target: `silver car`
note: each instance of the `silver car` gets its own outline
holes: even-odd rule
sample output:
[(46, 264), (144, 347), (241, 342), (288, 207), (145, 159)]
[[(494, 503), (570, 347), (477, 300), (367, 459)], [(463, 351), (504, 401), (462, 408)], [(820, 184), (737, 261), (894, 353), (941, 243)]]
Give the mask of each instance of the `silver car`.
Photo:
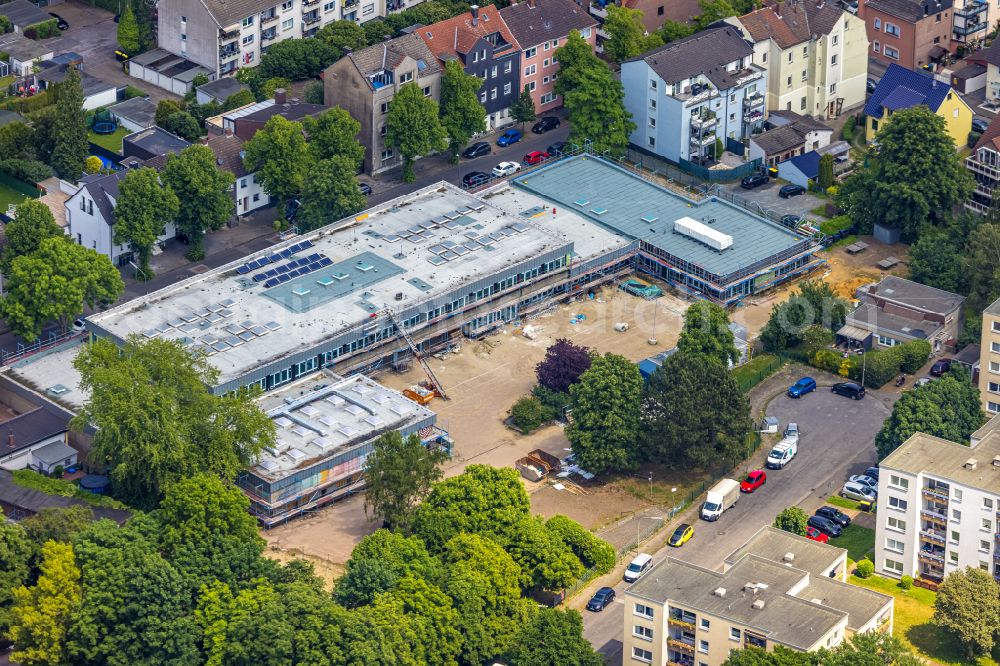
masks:
[(842, 487), (841, 495), (846, 498), (858, 501), (868, 501), (875, 502), (876, 496), (872, 491), (870, 487), (856, 482), (849, 481)]
[(854, 475), (849, 478), (849, 481), (869, 487), (873, 494), (877, 494), (878, 484), (878, 480), (866, 475)]

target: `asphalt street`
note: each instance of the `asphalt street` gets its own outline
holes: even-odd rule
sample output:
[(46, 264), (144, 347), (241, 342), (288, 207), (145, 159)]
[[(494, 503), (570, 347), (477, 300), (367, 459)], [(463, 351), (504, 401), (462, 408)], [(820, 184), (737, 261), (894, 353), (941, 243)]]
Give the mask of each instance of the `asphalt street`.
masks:
[[(737, 549), (762, 527), (771, 524), (776, 514), (789, 506), (800, 505), (810, 513), (822, 504), (822, 500), (840, 489), (847, 476), (860, 472), (877, 461), (873, 441), (897, 396), (871, 391), (864, 400), (855, 401), (831, 393), (828, 384), (798, 400), (782, 394), (768, 405), (767, 414), (778, 417), (783, 427), (789, 422), (798, 422), (801, 434), (797, 457), (783, 470), (767, 470), (768, 482), (752, 494), (744, 496), (717, 521), (710, 523), (697, 518), (697, 505), (675, 520), (664, 532), (669, 535), (677, 524), (688, 521), (696, 531), (691, 540), (679, 549), (665, 547), (653, 553), (654, 561), (670, 556), (711, 569), (721, 569), (724, 558)], [(584, 635), (610, 664), (622, 664), (623, 603), (621, 599), (626, 584), (619, 579), (613, 586), (618, 596), (614, 604), (601, 613), (584, 612)], [(768, 447), (762, 447), (754, 456), (753, 463), (761, 468)]]

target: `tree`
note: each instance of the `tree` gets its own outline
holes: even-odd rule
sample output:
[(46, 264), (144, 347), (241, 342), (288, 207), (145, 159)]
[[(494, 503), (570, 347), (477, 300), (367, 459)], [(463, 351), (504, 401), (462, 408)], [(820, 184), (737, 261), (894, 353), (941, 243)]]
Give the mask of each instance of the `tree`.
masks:
[(460, 152), (474, 134), (484, 132), (486, 128), (486, 111), (479, 101), (479, 90), (483, 82), (476, 76), (466, 74), (458, 60), (450, 60), (445, 63), (444, 73), (441, 78), (441, 88), (439, 110), (441, 124), (447, 134), (452, 164), (458, 164)]
[(129, 171), (119, 185), (119, 195), (116, 201), (113, 240), (115, 244), (128, 244), (138, 261), (142, 281), (153, 277), (149, 262), (153, 246), (165, 231), (165, 225), (177, 216), (180, 206), (177, 196), (167, 187), (162, 187), (157, 170), (147, 167)]
[(699, 6), (702, 12), (695, 19), (695, 25), (698, 30), (703, 30), (713, 23), (720, 21), (733, 16), (740, 16), (748, 12), (752, 9), (752, 3), (744, 1), (739, 2), (740, 8), (735, 7), (729, 0), (699, 0)]
[(192, 145), (175, 155), (168, 156), (162, 175), (163, 182), (184, 205), (179, 207), (175, 220), (177, 234), (187, 239), (191, 246), (186, 255), (189, 260), (196, 261), (204, 258), (203, 239), (205, 231), (221, 229), (234, 212), (234, 204), (230, 191), (236, 179), (231, 172), (219, 170), (216, 166), (214, 153), (205, 145)]
[(525, 85), (518, 98), (510, 108), (511, 118), (522, 126), (526, 123), (534, 121), (537, 115), (533, 97), (527, 85)]
[(137, 54), (140, 52), (139, 34), (139, 28), (135, 15), (130, 4), (126, 3), (125, 7), (120, 16), (117, 28), (117, 41), (122, 51), (130, 55)]
[(386, 144), (395, 148), (403, 156), (404, 164), (402, 178), (403, 182), (413, 182), (415, 178), (413, 160), (418, 157), (427, 155), (432, 152), (444, 150), (448, 144), (448, 135), (438, 118), (438, 104), (430, 98), (424, 96), (422, 91), (415, 83), (411, 82), (403, 85), (396, 94), (391, 103), (386, 124)]
[(804, 653), (795, 651), (780, 645), (775, 645), (773, 651), (751, 646), (746, 648), (732, 650), (726, 660), (722, 662), (722, 666), (816, 666), (815, 653)]
[(73, 423), (74, 428), (96, 427), (93, 444), (94, 459), (104, 461), (114, 482), (114, 495), (138, 507), (155, 506), (169, 485), (202, 471), (228, 481), (253, 464), (260, 454), (274, 443), (274, 423), (256, 406), (252, 391), (238, 391), (222, 397), (211, 394), (207, 387), (215, 385), (219, 372), (202, 357), (192, 355), (176, 341), (128, 339), (121, 348), (107, 340), (98, 340), (84, 347), (73, 363), (81, 376), (81, 387), (90, 396)]
[(880, 459), (885, 458), (914, 433), (919, 432), (965, 444), (973, 432), (982, 426), (986, 419), (982, 411), (978, 391), (969, 380), (967, 372), (955, 366), (954, 370), (937, 381), (904, 392), (899, 400), (894, 404), (891, 415), (884, 423), (875, 440)]
[(521, 630), (506, 657), (505, 662), (511, 666), (548, 666), (552, 664), (561, 664), (567, 666), (600, 666), (605, 662), (582, 635), (583, 629), (582, 618), (577, 610), (570, 609), (564, 610), (548, 608), (543, 608), (536, 613), (528, 625)]
[(344, 159), (352, 170), (352, 174), (358, 170), (364, 157), (364, 147), (359, 144), (357, 137), (361, 128), (360, 123), (350, 116), (348, 112), (339, 107), (335, 107), (317, 116), (309, 116), (302, 120), (303, 129), (308, 136), (308, 149), (313, 160), (318, 161), (335, 158)]
[(432, 486), (443, 475), (438, 465), (448, 459), (445, 451), (422, 444), (418, 435), (413, 434), (405, 438), (396, 430), (381, 435), (373, 444), (373, 450), (366, 460), (366, 479), (365, 510), (382, 517), (386, 523), (397, 529), (408, 529), (415, 505), (429, 493)]
[(339, 58), (347, 49), (359, 50), (367, 46), (364, 29), (353, 20), (338, 20), (324, 26), (314, 36), (336, 50)]
[(185, 111), (180, 111), (170, 115), (162, 126), (165, 130), (190, 142), (196, 141), (202, 134), (198, 121), (189, 113)]
[(969, 235), (965, 248), (965, 274), (968, 278), (969, 284), (968, 300), (966, 306), (976, 312), (981, 312), (1000, 296), (1000, 224), (983, 224)]
[(39, 550), (47, 541), (54, 541), (62, 543), (72, 543), (75, 536), (88, 528), (94, 519), (93, 511), (89, 507), (76, 505), (67, 507), (48, 507), (44, 508), (36, 514), (26, 519), (21, 523), (25, 536), (37, 546)]
[(944, 120), (924, 106), (916, 107), (896, 112), (880, 131), (878, 154), (870, 157), (871, 166), (848, 179), (838, 191), (838, 203), (865, 232), (870, 231), (875, 223), (901, 230), (904, 239), (912, 242), (917, 239), (925, 226), (946, 227), (950, 221), (952, 209), (967, 199), (972, 189), (972, 177), (965, 168), (945, 127)]
[(600, 576), (610, 571), (616, 563), (616, 554), (614, 548), (608, 543), (597, 537), (578, 523), (563, 515), (555, 515), (547, 520), (546, 527), (566, 544), (587, 568), (594, 568)]
[(792, 294), (787, 302), (773, 306), (770, 318), (761, 333), (762, 343), (766, 351), (778, 351), (801, 343), (806, 332), (813, 326), (820, 326), (836, 332), (846, 320), (847, 303), (837, 295), (828, 283), (815, 280), (807, 280), (801, 284), (798, 291)]
[(326, 67), (337, 59), (340, 54), (337, 49), (322, 40), (310, 39), (286, 39), (270, 45), (262, 58), (256, 74), (261, 82), (277, 77), (298, 81), (317, 77)]
[(14, 29), (13, 25), (9, 18), (5, 16), (0, 16), (0, 35), (9, 33), (13, 31)]
[(569, 388), (574, 401), (573, 423), (565, 430), (579, 465), (590, 472), (597, 473), (631, 468), (636, 462), (635, 440), (639, 432), (640, 401), (643, 382), (636, 365), (624, 357), (608, 353), (602, 356), (595, 356), (589, 369), (580, 376), (579, 382)]
[(1000, 589), (988, 572), (968, 567), (964, 570), (950, 573), (939, 587), (935, 602), (934, 621), (955, 636), (965, 650), (967, 661), (974, 661), (979, 655), (990, 652), (995, 643), (994, 637), (1000, 629)]
[(13, 660), (26, 666), (49, 666), (69, 663), (67, 652), (66, 636), (74, 614), (81, 603), (80, 571), (75, 562), (71, 545), (49, 541), (42, 548), (42, 560), (37, 581), (32, 587), (21, 586), (13, 590), (14, 603), (11, 613), (10, 639), (15, 643), (11, 656)]
[(560, 338), (546, 350), (545, 358), (536, 367), (536, 374), (539, 384), (553, 391), (567, 392), (574, 383), (578, 381), (581, 375), (591, 367), (591, 353), (586, 347), (578, 346), (568, 339)]
[(345, 573), (337, 582), (334, 594), (338, 602), (347, 607), (352, 608), (371, 603), (377, 594), (395, 589), (398, 582), (409, 575), (433, 581), (441, 578), (441, 562), (429, 554), (423, 542), (415, 536), (406, 537), (401, 534), (384, 529), (380, 529), (364, 538), (353, 550)]
[(318, 81), (314, 81), (307, 84), (304, 89), (303, 99), (308, 104), (313, 104), (322, 105), (325, 101), (325, 90), (322, 82)]
[(163, 99), (158, 102), (155, 113), (154, 120), (157, 126), (164, 127), (171, 116), (184, 110), (181, 103), (168, 99)]
[(226, 99), (220, 111), (224, 112), (254, 103), (256, 100), (251, 90), (247, 89), (243, 89), (238, 92), (231, 95)]
[(33, 114), (32, 128), (34, 132), (32, 139), (32, 147), (35, 157), (51, 165), (51, 160), (56, 142), (56, 126), (57, 110), (53, 105), (41, 109)]
[(31, 254), (15, 258), (12, 262), (5, 285), (6, 293), (0, 303), (0, 311), (16, 334), (26, 340), (35, 340), (47, 322), (56, 321), (64, 332), (68, 330), (69, 324), (83, 313), (84, 305), (91, 307), (104, 306), (114, 302), (125, 288), (118, 272), (105, 255), (71, 242), (63, 236), (42, 239), (38, 250)]
[(522, 519), (514, 528), (498, 539), (521, 569), (520, 584), (523, 590), (563, 590), (578, 580), (584, 573), (584, 566), (556, 532), (547, 528), (543, 518), (539, 516), (530, 516)]
[(640, 10), (632, 9), (610, 4), (607, 9), (607, 16), (604, 23), (604, 29), (611, 38), (605, 42), (605, 52), (614, 62), (619, 63), (636, 56), (646, 51), (662, 45), (662, 39), (655, 33), (647, 36), (643, 22), (644, 13)]
[(337, 582), (334, 592), (335, 600), (348, 609), (371, 604), (375, 599), (377, 595), (394, 589), (399, 581), (399, 577), (388, 564), (375, 559), (363, 559), (355, 562)]
[[(440, 664), (444, 666), (457, 666), (462, 647), (462, 636), (458, 628), (459, 616), (450, 598), (438, 587), (420, 578), (408, 577), (401, 580), (396, 590), (378, 595), (371, 609), (371, 617), (383, 620), (387, 627), (399, 627), (400, 619), (407, 630), (399, 632), (406, 637), (407, 651), (412, 655), (414, 664)], [(403, 659), (399, 663), (408, 663)]]
[(7, 242), (0, 260), (0, 265), (4, 274), (9, 273), (13, 260), (18, 257), (29, 255), (37, 251), (44, 239), (52, 237), (65, 237), (65, 232), (55, 221), (50, 209), (43, 203), (35, 199), (26, 199), (15, 207), (14, 220), (6, 225), (4, 230)]
[(774, 520), (773, 526), (780, 529), (802, 536), (806, 534), (808, 518), (808, 514), (802, 509), (796, 506), (792, 506), (781, 511)]
[(154, 14), (155, 1), (149, 0), (132, 0), (131, 5), (134, 11), (138, 27), (140, 52), (145, 52), (156, 45), (156, 18)]
[(13, 600), (13, 590), (28, 583), (33, 570), (32, 563), (36, 555), (36, 548), (20, 524), (0, 520), (0, 631), (6, 636), (10, 625)]
[(820, 157), (819, 172), (817, 182), (818, 186), (824, 191), (833, 185), (834, 180), (833, 165), (833, 154), (827, 153)]
[(588, 141), (592, 142), (592, 150), (597, 153), (622, 154), (627, 146), (629, 137), (636, 126), (624, 105), (624, 89), (606, 64), (595, 56), (589, 44), (575, 31), (571, 31), (566, 43), (555, 53), (560, 62), (560, 73), (555, 86), (555, 92), (563, 97), (572, 127), (569, 142), (581, 145)]
[(510, 412), (512, 424), (524, 434), (528, 434), (554, 418), (554, 413), (542, 403), (540, 399), (533, 395), (527, 395), (522, 397), (512, 405)]
[(302, 190), (309, 163), (303, 157), (307, 151), (306, 139), (303, 134), (303, 126), (298, 122), (286, 120), (283, 116), (277, 115), (269, 119), (263, 128), (244, 144), (244, 163), (248, 172), (255, 173), (264, 190), (271, 196), (278, 200), (279, 211), (283, 212), (286, 201), (299, 194)]
[(529, 516), (530, 502), (516, 470), (509, 468), (495, 468), (484, 465), (470, 465), (462, 474), (437, 483), (424, 501), (417, 506), (413, 521), (413, 532), (422, 539), (434, 553), (453, 537), (464, 533), (506, 535), (512, 533), (521, 520)]
[(0, 127), (0, 154), (8, 158), (20, 158), (31, 154), (35, 141), (35, 129), (22, 122), (12, 122)]
[(60, 177), (74, 182), (80, 177), (89, 148), (86, 123), (86, 115), (83, 109), (83, 93), (80, 76), (75, 66), (70, 66), (67, 77), (60, 85), (53, 125), (53, 137), (54, 143), (50, 164)]
[(296, 218), (296, 225), (300, 232), (304, 233), (344, 218), (363, 209), (366, 203), (366, 197), (360, 190), (356, 175), (357, 169), (344, 156), (319, 161), (309, 173), (309, 177), (305, 179), (302, 194), (302, 205)]
[(103, 163), (99, 157), (92, 155), (86, 158), (84, 165), (84, 172), (87, 174), (97, 174), (103, 169)]
[(729, 318), (727, 312), (721, 307), (708, 301), (698, 301), (690, 306), (685, 314), (683, 327), (677, 345), (678, 351), (682, 352), (707, 355), (719, 359), (723, 365), (735, 365), (739, 360), (740, 354), (735, 345), (733, 332), (729, 327)]
[(833, 650), (824, 653), (821, 659), (822, 666), (920, 666), (923, 662), (909, 651), (899, 638), (879, 631), (868, 631), (861, 633), (857, 633), (848, 640), (844, 641)]
[(924, 233), (910, 248), (909, 255), (910, 277), (914, 281), (951, 292), (965, 291), (960, 287), (964, 281), (963, 268), (963, 258), (959, 249), (946, 233)]
[(664, 44), (666, 44), (691, 35), (696, 29), (693, 25), (672, 20), (667, 20), (656, 32)]
[(671, 466), (705, 468), (719, 460), (732, 463), (748, 455), (747, 440), (752, 426), (749, 403), (735, 378), (717, 357), (679, 351), (666, 360), (649, 378), (643, 389), (641, 404), (642, 424), (640, 440), (645, 459)]
[(263, 99), (273, 99), (277, 90), (285, 90), (287, 91), (291, 89), (292, 81), (284, 77), (273, 77), (263, 81), (260, 87), (260, 93)]

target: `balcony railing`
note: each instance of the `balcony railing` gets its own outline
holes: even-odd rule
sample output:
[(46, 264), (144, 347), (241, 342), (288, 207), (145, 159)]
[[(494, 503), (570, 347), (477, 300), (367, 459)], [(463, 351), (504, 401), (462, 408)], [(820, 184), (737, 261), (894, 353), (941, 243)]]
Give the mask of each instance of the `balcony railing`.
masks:
[(694, 653), (695, 649), (693, 640), (689, 643), (683, 641), (683, 640), (671, 637), (667, 639), (667, 645), (675, 649)]
[(345, 10), (351, 8), (358, 6), (360, 4), (360, 0), (345, 0), (343, 6)]
[(690, 620), (670, 615), (668, 618), (668, 623), (683, 629), (687, 629), (693, 632), (695, 628), (695, 623), (694, 625), (695, 618), (691, 616)]
[(743, 115), (743, 120), (748, 123), (757, 122), (763, 120), (764, 116), (763, 111), (759, 110), (753, 110)]
[(744, 98), (744, 108), (753, 108), (764, 104), (764, 96), (759, 93), (754, 93)]
[(954, 8), (954, 16), (957, 18), (970, 18), (987, 12), (988, 8), (988, 3), (980, 0), (975, 0), (975, 1), (967, 3), (964, 8)]
[(946, 540), (946, 536), (945, 533), (932, 530), (922, 530), (920, 533), (920, 537), (935, 543), (945, 544)]
[(691, 145), (695, 146), (704, 147), (709, 145), (713, 145), (716, 141), (716, 137), (715, 134), (708, 134), (700, 137), (696, 136), (691, 136), (690, 141)]
[(278, 16), (277, 14), (263, 15), (263, 13), (260, 17), (260, 24), (265, 25), (277, 20)]
[(277, 38), (277, 30), (272, 29), (261, 33), (261, 41), (269, 41), (273, 40)]
[(944, 564), (944, 557), (943, 550), (940, 555), (938, 553), (921, 549), (918, 553), (918, 559)]
[(691, 116), (690, 124), (692, 131), (707, 129), (713, 127), (718, 124), (718, 118), (714, 115), (710, 116)]
[(947, 524), (947, 516), (927, 509), (921, 509), (921, 515), (922, 517), (932, 521), (938, 522), (943, 524)]
[(227, 32), (220, 29), (219, 34), (219, 39), (221, 44), (226, 42), (235, 40), (239, 38), (240, 33), (239, 29)]
[(316, 15), (303, 15), (302, 20), (303, 25), (309, 25), (320, 21), (320, 17), (317, 13)]
[(227, 49), (223, 49), (219, 51), (219, 57), (220, 61), (226, 61), (236, 57), (239, 55), (239, 49), (233, 49), (231, 50)]
[(302, 2), (303, 6), (307, 7), (310, 6), (317, 4), (321, 1), (319, 0), (303, 0)]
[(977, 17), (976, 21), (971, 20), (964, 26), (954, 25), (953, 30), (954, 34), (959, 37), (965, 37), (981, 31), (985, 31), (987, 27), (987, 23), (984, 21), (979, 21)]
[(926, 487), (921, 488), (923, 496), (926, 496), (939, 499), (946, 501), (950, 498), (947, 491), (943, 492), (942, 491)]
[(744, 646), (750, 646), (757, 647), (766, 649), (767, 645), (767, 641), (764, 637), (760, 637), (746, 632), (744, 632)]

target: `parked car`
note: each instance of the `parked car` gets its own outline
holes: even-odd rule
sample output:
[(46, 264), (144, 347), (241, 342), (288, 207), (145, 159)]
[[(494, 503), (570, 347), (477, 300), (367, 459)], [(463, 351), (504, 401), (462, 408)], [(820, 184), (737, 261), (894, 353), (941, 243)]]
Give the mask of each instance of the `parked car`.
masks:
[(547, 147), (545, 152), (552, 156), (561, 156), (568, 145), (568, 142), (560, 141), (554, 143)]
[(769, 183), (769, 177), (762, 173), (756, 173), (742, 179), (740, 184), (743, 189), (753, 189), (757, 187)]
[(520, 141), (522, 137), (521, 131), (514, 129), (508, 129), (498, 138), (496, 142), (498, 146), (505, 147), (511, 145)]
[(680, 547), (689, 540), (693, 535), (693, 527), (688, 524), (680, 524), (669, 539), (669, 545), (673, 547)]
[(741, 482), (740, 487), (741, 491), (747, 493), (751, 493), (766, 483), (766, 473), (762, 470), (754, 470), (749, 473), (745, 479)]
[(587, 610), (594, 612), (599, 612), (603, 610), (614, 601), (616, 594), (613, 588), (609, 587), (602, 587), (596, 592), (586, 606)]
[(844, 485), (840, 494), (845, 498), (860, 501), (865, 501), (876, 502), (876, 495), (869, 486), (849, 481)]
[(793, 438), (798, 440), (800, 432), (798, 426), (796, 422), (789, 422), (785, 429), (783, 433), (783, 437)]
[(513, 174), (520, 170), (521, 166), (518, 163), (510, 161), (505, 161), (498, 164), (492, 171), (492, 175), (495, 177), (505, 177)]
[(865, 394), (865, 388), (859, 384), (852, 382), (842, 382), (833, 385), (830, 390), (834, 393), (857, 400), (864, 398)]
[(70, 27), (68, 22), (60, 16), (58, 14), (50, 12), (49, 15), (56, 20), (57, 24), (57, 28), (61, 31), (65, 31)]
[(779, 196), (782, 198), (788, 198), (803, 194), (807, 191), (802, 186), (794, 184), (788, 184), (781, 187), (779, 191)]
[(490, 181), (490, 175), (479, 171), (474, 171), (466, 174), (462, 177), (462, 182), (465, 187), (474, 187)]
[(71, 332), (75, 334), (84, 332), (86, 330), (86, 326), (84, 321), (81, 317), (73, 321), (71, 328)]
[(815, 380), (810, 377), (803, 377), (790, 387), (787, 392), (788, 396), (794, 398), (799, 398), (809, 392), (815, 391), (817, 386)]
[(362, 194), (367, 197), (371, 195), (373, 191), (370, 185), (366, 183), (362, 182), (359, 185), (359, 189)]
[(851, 518), (841, 511), (831, 506), (823, 506), (816, 510), (814, 514), (815, 515), (823, 517), (843, 527), (848, 527), (851, 523)]
[(781, 217), (780, 221), (782, 225), (792, 228), (796, 228), (800, 224), (802, 220), (801, 216), (793, 214), (788, 214)]
[(532, 126), (531, 131), (536, 134), (541, 134), (556, 128), (560, 127), (560, 119), (554, 116), (547, 116), (542, 118)]
[(869, 487), (873, 494), (877, 495), (878, 485), (878, 480), (865, 475), (851, 475), (848, 480), (851, 482), (860, 484)]
[(636, 581), (650, 569), (652, 568), (652, 559), (651, 555), (642, 553), (636, 556), (630, 563), (624, 572), (623, 579), (627, 582), (631, 583)]
[(463, 157), (469, 159), (491, 154), (492, 149), (489, 143), (485, 142), (479, 142), (469, 145), (463, 153)]
[(933, 364), (929, 372), (930, 375), (934, 377), (940, 377), (949, 371), (953, 361), (953, 359), (948, 358), (944, 359), (940, 359)]
[(821, 516), (814, 515), (814, 516), (809, 517), (807, 524), (809, 527), (813, 527), (831, 537), (837, 537), (841, 535), (842, 529), (839, 525)]
[(857, 15), (859, 8), (859, 4), (858, 0), (852, 0), (846, 4), (845, 10), (852, 14)]
[(540, 151), (534, 151), (524, 155), (523, 162), (528, 165), (536, 165), (549, 158), (547, 153)]
[(972, 131), (982, 134), (988, 129), (989, 121), (983, 118), (976, 117), (972, 121)]
[(814, 527), (807, 527), (806, 534), (805, 533), (806, 538), (822, 543), (828, 543), (829, 539), (829, 536), (821, 531)]
[(864, 474), (878, 481), (879, 477), (879, 469), (876, 465), (872, 467), (868, 467), (865, 471)]
[(297, 199), (291, 199), (286, 204), (284, 214), (285, 220), (289, 222), (293, 222), (301, 206), (301, 202)]
[(872, 78), (868, 78), (866, 82), (866, 91), (869, 95), (875, 91), (878, 82)]

